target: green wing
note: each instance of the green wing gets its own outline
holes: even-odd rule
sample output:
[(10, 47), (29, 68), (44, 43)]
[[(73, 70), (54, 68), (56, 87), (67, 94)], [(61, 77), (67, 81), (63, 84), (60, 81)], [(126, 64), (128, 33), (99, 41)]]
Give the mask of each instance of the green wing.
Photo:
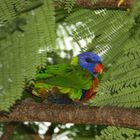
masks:
[(59, 88), (60, 92), (64, 94), (68, 94), (70, 98), (74, 100), (78, 100), (81, 98), (82, 94), (82, 89), (89, 89), (91, 84), (92, 84), (92, 75), (87, 71), (81, 68), (80, 66), (70, 65), (64, 64), (66, 65), (56, 65), (48, 66), (44, 72), (37, 73), (36, 77), (35, 86), (37, 88), (53, 87), (54, 86)]
[(87, 71), (82, 69), (82, 68), (78, 66), (68, 65), (54, 65), (47, 67), (47, 70), (43, 73), (39, 73), (36, 75), (36, 79), (37, 81), (41, 81), (47, 84), (53, 85), (56, 86), (64, 87), (68, 88), (81, 89), (88, 89), (90, 86), (92, 82), (92, 77)]

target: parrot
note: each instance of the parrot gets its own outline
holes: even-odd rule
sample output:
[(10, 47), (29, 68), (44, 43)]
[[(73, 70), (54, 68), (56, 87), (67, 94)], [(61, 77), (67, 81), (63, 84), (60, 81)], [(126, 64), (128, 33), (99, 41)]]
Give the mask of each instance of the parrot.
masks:
[(50, 93), (54, 95), (55, 93), (59, 94), (59, 93), (64, 95), (61, 96), (66, 97), (66, 95), (69, 99), (68, 100), (65, 98), (66, 101), (69, 102), (69, 100), (79, 102), (86, 102), (94, 96), (96, 95), (96, 89), (99, 83), (98, 75), (102, 73), (103, 71), (103, 65), (101, 59), (97, 54), (90, 52), (84, 52), (75, 57), (72, 58), (71, 63), (72, 64), (58, 64), (47, 66), (44, 70), (37, 73), (34, 81), (30, 89), (31, 91), (32, 89), (32, 94), (33, 94), (39, 97), (47, 98), (51, 97), (49, 95)]

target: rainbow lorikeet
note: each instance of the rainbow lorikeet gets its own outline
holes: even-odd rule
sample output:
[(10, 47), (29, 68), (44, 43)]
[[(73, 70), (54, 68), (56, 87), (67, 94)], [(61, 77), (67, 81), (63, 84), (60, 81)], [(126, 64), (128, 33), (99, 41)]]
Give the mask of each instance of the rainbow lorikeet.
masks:
[(66, 94), (71, 100), (78, 101), (86, 101), (88, 100), (96, 94), (95, 90), (99, 83), (98, 76), (99, 73), (102, 73), (103, 69), (103, 65), (102, 64), (101, 59), (97, 54), (90, 52), (85, 52), (81, 54), (80, 54), (76, 57), (73, 58), (71, 64), (61, 64), (48, 66), (43, 72), (39, 72), (36, 74), (36, 78), (32, 87), (33, 87), (32, 93), (37, 96), (42, 97), (48, 97), (49, 90), (54, 91), (54, 89), (57, 93)]

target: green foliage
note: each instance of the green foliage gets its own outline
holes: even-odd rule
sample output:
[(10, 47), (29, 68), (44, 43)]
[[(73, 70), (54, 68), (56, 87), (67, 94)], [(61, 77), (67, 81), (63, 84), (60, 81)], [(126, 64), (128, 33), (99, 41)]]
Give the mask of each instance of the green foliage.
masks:
[(100, 136), (96, 136), (95, 139), (96, 140), (139, 140), (140, 135), (140, 131), (132, 129), (126, 128), (114, 127), (110, 126), (105, 129), (101, 131), (101, 135)]
[(73, 7), (75, 3), (75, 0), (66, 0), (65, 4), (65, 8), (68, 12), (69, 14), (71, 12)]
[(8, 111), (9, 107), (15, 103), (15, 101), (21, 98), (24, 85), (25, 78), (28, 79), (32, 79), (36, 71), (37, 65), (44, 65), (46, 61), (46, 52), (54, 50), (55, 46), (55, 37), (56, 39), (55, 30), (55, 25), (54, 8), (51, 0), (44, 0), (44, 4), (39, 3), (39, 8), (37, 2), (33, 1), (23, 2), (11, 0), (2, 0), (0, 3), (1, 7), (0, 14), (0, 24), (1, 22), (0, 30), (1, 34), (0, 41), (0, 94), (0, 110)]
[(107, 127), (105, 126), (99, 125), (101, 126), (95, 125), (91, 125), (75, 124), (71, 124), (69, 125), (71, 126), (67, 127), (69, 124), (64, 125), (58, 124), (56, 126), (59, 130), (60, 131), (55, 134), (54, 132), (54, 136), (56, 136), (56, 137), (62, 134), (67, 134), (67, 136), (69, 139), (78, 140), (93, 140), (95, 136), (100, 134), (100, 131), (104, 129), (105, 128)]
[(91, 0), (94, 5), (98, 0)]
[(61, 7), (62, 5), (66, 11), (67, 9), (67, 11), (69, 14), (72, 10), (75, 4), (75, 0), (55, 0), (53, 1), (57, 4), (56, 5)]
[(26, 140), (24, 139), (28, 140), (32, 140), (34, 138), (30, 135), (37, 134), (38, 133), (38, 129), (39, 129), (38, 125), (34, 123), (24, 124), (25, 123), (21, 123), (17, 124), (17, 125), (14, 131), (14, 132), (10, 138), (10, 140)]
[[(71, 39), (70, 44), (74, 51), (77, 44), (81, 51), (92, 51), (101, 55), (103, 60), (104, 67), (105, 67), (102, 79), (98, 88), (96, 98), (92, 99), (89, 104), (90, 105), (102, 106), (107, 105), (134, 108), (140, 108), (140, 94), (139, 96), (140, 88), (140, 48), (139, 50), (140, 42), (139, 40), (140, 36), (140, 0), (135, 0), (134, 8), (130, 11), (114, 10), (101, 9), (97, 10), (92, 10), (75, 7), (75, 1), (73, 0), (14, 0), (0, 0), (0, 77), (0, 110), (9, 111), (9, 109), (17, 100), (21, 99), (23, 89), (25, 85), (24, 81), (34, 78), (37, 67), (46, 65), (47, 57), (53, 59), (53, 64), (64, 63), (68, 63), (70, 58), (73, 56), (73, 51), (68, 48), (65, 38), (66, 37)], [(79, 126), (75, 125), (69, 129), (70, 132), (74, 132), (76, 136), (71, 133), (70, 137), (77, 139), (89, 139), (93, 138), (97, 140), (115, 139), (118, 140), (123, 139), (130, 140), (138, 140), (140, 136), (139, 131), (127, 128), (113, 127), (108, 127), (102, 131), (104, 127), (94, 126)], [(77, 88), (85, 86), (87, 88), (85, 82), (82, 77), (80, 77), (78, 73), (74, 75), (75, 79), (74, 79), (68, 71), (66, 75), (50, 78), (49, 82), (54, 84), (65, 84), (65, 81), (70, 81), (67, 87), (75, 87), (75, 90), (71, 91), (72, 98), (78, 98), (74, 96), (78, 94)], [(11, 139), (31, 139), (23, 127), (19, 126)], [(4, 131), (5, 125), (0, 123), (0, 132)], [(63, 59), (59, 56), (63, 50), (66, 57)], [(81, 40), (86, 42), (86, 47), (82, 48)], [(82, 82), (78, 86), (75, 80), (78, 79)], [(54, 1), (58, 4), (58, 8), (54, 7), (53, 3)], [(60, 133), (66, 131), (66, 127), (65, 130), (60, 129)], [(97, 0), (92, 0), (93, 4), (97, 2)], [(58, 72), (63, 72), (62, 68)], [(62, 91), (67, 90), (62, 87)], [(48, 61), (47, 65), (52, 63)], [(102, 130), (100, 136), (99, 134), (100, 130)], [(56, 72), (55, 68), (52, 72)], [(36, 127), (36, 132), (39, 130)], [(64, 49), (61, 50), (62, 45)], [(60, 128), (59, 125), (56, 127)], [(56, 36), (56, 31), (58, 32)]]
[(94, 103), (97, 105), (112, 105), (116, 106), (135, 107), (140, 107), (140, 97), (139, 93), (140, 85), (140, 74), (139, 76), (140, 71), (139, 66), (140, 56), (139, 43), (140, 43), (134, 36), (134, 39), (133, 40), (131, 36), (131, 40), (130, 37), (125, 44), (122, 53), (116, 61), (108, 70), (105, 75), (104, 75), (101, 83), (98, 89), (98, 93), (101, 94), (93, 101), (93, 105)]
[(86, 48), (82, 49), (85, 51), (93, 51), (102, 55), (103, 63), (105, 67), (103, 76), (97, 91), (98, 96), (94, 99), (90, 101), (91, 105), (109, 105), (129, 107), (140, 107), (140, 103), (139, 86), (140, 80), (139, 60), (140, 62), (139, 47), (140, 43), (139, 38), (140, 34), (139, 33), (140, 28), (139, 15), (138, 9), (140, 3), (136, 0), (137, 4), (131, 12), (127, 11), (111, 10), (101, 9), (103, 10), (94, 10), (94, 11), (86, 9), (80, 9), (73, 13), (65, 20), (69, 26), (76, 26), (73, 28), (72, 35), (74, 38), (75, 42), (79, 42), (82, 40), (89, 39), (91, 43), (88, 43)]
[[(98, 89), (98, 97), (90, 103), (93, 105), (113, 105), (129, 107), (139, 107), (139, 97), (138, 93), (139, 85), (139, 46), (139, 32), (140, 28), (139, 17), (140, 13), (138, 12), (139, 6), (139, 1), (135, 0), (137, 4), (131, 12), (125, 11), (100, 9), (102, 10), (91, 10), (74, 8), (70, 15), (66, 14), (65, 10), (59, 8), (55, 10), (58, 24), (58, 30), (61, 26), (58, 37), (63, 43), (60, 44), (67, 45), (65, 41), (65, 35), (71, 36), (73, 40), (70, 42), (74, 46), (76, 42), (82, 51), (93, 51), (102, 55), (105, 71), (100, 85)], [(0, 90), (1, 96), (0, 101), (0, 106), (1, 110), (7, 110), (15, 101), (21, 97), (22, 87), (24, 87), (24, 79), (32, 79), (36, 71), (36, 66), (43, 65), (46, 63), (46, 53), (55, 49), (56, 35), (55, 33), (56, 29), (55, 25), (54, 8), (51, 0), (47, 1), (46, 0), (42, 1), (41, 0), (35, 1), (18, 2), (13, 0), (9, 1), (2, 1), (3, 9), (0, 13), (1, 16), (0, 39), (1, 48), (0, 46), (0, 67), (1, 71), (0, 76), (2, 77), (0, 81)], [(88, 47), (82, 48), (79, 42), (82, 40), (91, 40), (86, 42)], [(118, 101), (114, 100), (114, 96), (123, 99)], [(62, 81), (64, 84), (63, 80), (69, 79), (69, 77), (64, 76)], [(66, 2), (72, 5), (73, 5), (71, 0)], [(60, 1), (61, 2), (57, 4), (61, 6), (64, 1)], [(57, 42), (57, 47), (62, 47)], [(55, 81), (51, 77), (50, 82)], [(128, 99), (124, 99), (127, 94)], [(71, 5), (67, 7), (71, 9)], [(59, 77), (56, 78), (60, 81)], [(7, 5), (9, 8), (6, 7), (6, 3)], [(132, 89), (130, 93), (130, 89)]]
[[(120, 43), (124, 41), (128, 36), (129, 35), (125, 32), (128, 32), (129, 28), (131, 28), (134, 21), (134, 19), (130, 16), (128, 12), (124, 11), (105, 10), (94, 10), (94, 11), (86, 9), (81, 9), (76, 12), (70, 15), (66, 20), (67, 23), (71, 25), (71, 24), (75, 24), (76, 28), (76, 29), (73, 30), (73, 35), (75, 40), (78, 41), (82, 39), (89, 38), (91, 39), (91, 42), (85, 50), (92, 51), (99, 53), (104, 53), (104, 54), (103, 58), (106, 54), (108, 56), (105, 58), (104, 59), (104, 64), (108, 64), (110, 62), (117, 52), (115, 51), (119, 44)], [(82, 22), (82, 24), (79, 24), (77, 23)], [(104, 52), (108, 51), (107, 52), (107, 53)], [(112, 49), (109, 48), (114, 48)]]

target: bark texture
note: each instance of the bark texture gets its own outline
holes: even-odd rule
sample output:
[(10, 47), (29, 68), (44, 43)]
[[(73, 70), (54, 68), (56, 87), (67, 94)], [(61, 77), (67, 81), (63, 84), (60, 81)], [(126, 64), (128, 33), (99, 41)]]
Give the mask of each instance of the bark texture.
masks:
[(118, 7), (118, 0), (97, 0), (97, 3), (93, 4), (92, 0), (76, 0), (76, 4), (79, 6), (82, 6), (83, 7), (96, 9), (97, 8), (108, 8), (112, 9), (116, 8), (121, 9), (126, 9), (134, 7), (133, 6), (133, 0), (125, 0), (123, 4)]
[(37, 121), (44, 122), (65, 123), (85, 124), (93, 124), (112, 125), (140, 129), (140, 110), (138, 109), (130, 109), (115, 107), (108, 107), (110, 106), (104, 107), (93, 107), (83, 106), (65, 105), (45, 104), (33, 102), (23, 102), (19, 105), (17, 105), (11, 113), (6, 115), (2, 114), (0, 114), (0, 122), (20, 121)]

